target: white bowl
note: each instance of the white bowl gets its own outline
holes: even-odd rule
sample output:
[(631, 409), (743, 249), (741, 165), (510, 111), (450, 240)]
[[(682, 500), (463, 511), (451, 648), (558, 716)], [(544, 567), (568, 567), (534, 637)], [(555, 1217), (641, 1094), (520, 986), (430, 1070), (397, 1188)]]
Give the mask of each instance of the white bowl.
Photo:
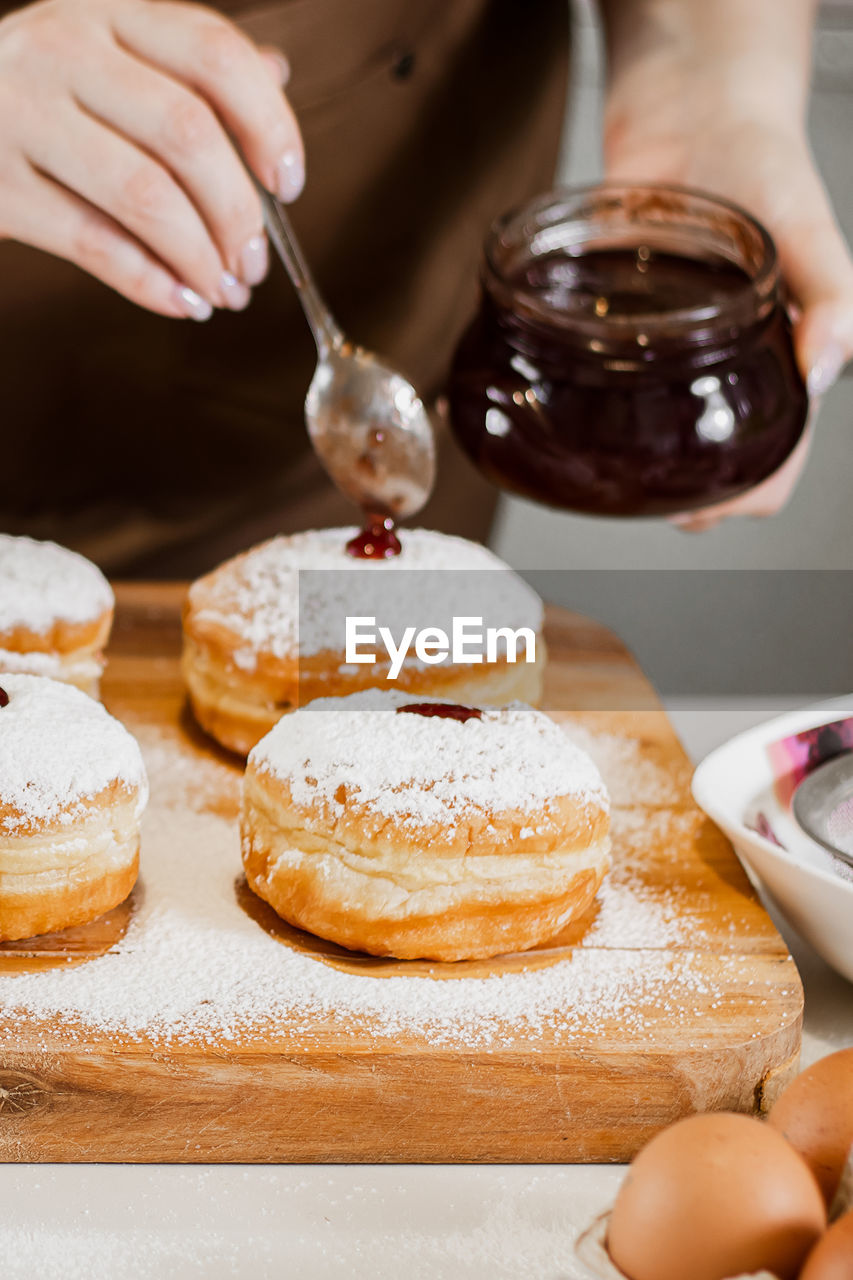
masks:
[[(759, 881), (787, 920), (818, 954), (846, 978), (853, 982), (853, 870), (845, 869), (843, 876), (833, 869), (833, 857), (803, 832), (788, 809), (781, 805), (773, 793), (773, 775), (766, 748), (789, 735), (853, 714), (853, 696), (818, 704), (779, 717), (742, 734), (712, 752), (698, 767), (693, 778), (693, 794), (698, 804), (728, 836), (745, 865)], [(750, 826), (761, 811), (784, 848), (758, 833)]]

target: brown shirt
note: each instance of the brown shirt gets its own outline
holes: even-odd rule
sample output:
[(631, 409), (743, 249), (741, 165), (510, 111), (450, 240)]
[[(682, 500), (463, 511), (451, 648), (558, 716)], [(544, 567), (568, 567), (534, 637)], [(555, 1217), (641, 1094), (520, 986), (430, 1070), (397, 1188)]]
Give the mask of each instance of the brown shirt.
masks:
[[(355, 516), (321, 473), (307, 443), (301, 409), (314, 362), (312, 341), (284, 271), (276, 264), (244, 314), (218, 313), (206, 324), (161, 319), (134, 307), (70, 265), (8, 241), (0, 245), (0, 374), (3, 391), (4, 484), (0, 488), (0, 529), (62, 539), (117, 573), (196, 573), (233, 550), (269, 533)], [(266, 5), (230, 0), (225, 9), (258, 41), (282, 47), (294, 68), (289, 91), (306, 139), (307, 186), (292, 215), (322, 288), (347, 333), (398, 362), (427, 394), (439, 391), (453, 347), (475, 304), (477, 263), (484, 232), (494, 216), (551, 184), (565, 101), (569, 11), (565, 0), (282, 0)], [(422, 517), (427, 524), (476, 535), (486, 531), (493, 497), (450, 442), (444, 439), (438, 494)]]

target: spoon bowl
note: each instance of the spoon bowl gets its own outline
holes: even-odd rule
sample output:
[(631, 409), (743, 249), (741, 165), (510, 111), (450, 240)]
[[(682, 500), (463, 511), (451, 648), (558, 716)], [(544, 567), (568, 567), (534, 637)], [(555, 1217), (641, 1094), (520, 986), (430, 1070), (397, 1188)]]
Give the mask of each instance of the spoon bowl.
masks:
[(347, 340), (321, 297), (285, 211), (269, 192), (259, 188), (269, 237), (291, 277), (317, 345), (318, 362), (305, 402), (306, 425), (314, 450), (335, 485), (371, 519), (403, 519), (413, 516), (426, 504), (434, 486), (436, 465), (434, 432), (431, 419), (417, 391), (401, 373), (386, 365), (380, 358)]
[(306, 426), (315, 450), (335, 485), (369, 515), (402, 520), (419, 512), (431, 492), (435, 477), (435, 451), (431, 420), (413, 386), (398, 372), (386, 366), (375, 355), (345, 341), (319, 361), (305, 401)]

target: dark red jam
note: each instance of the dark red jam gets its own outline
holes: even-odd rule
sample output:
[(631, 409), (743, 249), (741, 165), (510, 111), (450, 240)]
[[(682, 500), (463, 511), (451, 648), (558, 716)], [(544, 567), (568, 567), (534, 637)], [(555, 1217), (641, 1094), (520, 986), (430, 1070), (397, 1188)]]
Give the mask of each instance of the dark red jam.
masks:
[(401, 553), (402, 547), (395, 530), (395, 521), (391, 518), (368, 516), (364, 527), (346, 545), (346, 551), (350, 556), (363, 559), (386, 559), (395, 557)]
[(418, 703), (404, 705), (397, 708), (397, 713), (410, 713), (428, 717), (433, 717), (451, 719), (462, 722), (472, 719), (482, 719), (482, 710), (457, 704), (431, 703)]
[[(789, 318), (779, 298), (775, 252), (765, 233), (745, 215), (721, 205), (729, 220), (719, 228), (706, 208), (718, 203), (696, 197), (697, 212), (683, 194), (676, 210), (687, 226), (655, 223), (655, 211), (638, 216), (639, 230), (626, 215), (634, 243), (610, 248), (585, 247), (563, 231), (575, 222), (556, 224), (541, 213), (514, 230), (511, 222), (496, 228), (497, 247), (487, 248), (481, 309), (456, 352), (448, 389), (453, 430), (478, 467), (498, 485), (546, 504), (593, 514), (624, 516), (674, 514), (729, 499), (764, 480), (786, 460), (804, 431), (808, 396), (796, 363)], [(679, 247), (678, 253), (657, 244), (668, 234)], [(536, 240), (530, 224), (553, 233)], [(649, 230), (649, 243), (636, 238)]]
[(0, 686), (0, 708), (6, 707), (9, 703), (9, 696), (7, 692)]

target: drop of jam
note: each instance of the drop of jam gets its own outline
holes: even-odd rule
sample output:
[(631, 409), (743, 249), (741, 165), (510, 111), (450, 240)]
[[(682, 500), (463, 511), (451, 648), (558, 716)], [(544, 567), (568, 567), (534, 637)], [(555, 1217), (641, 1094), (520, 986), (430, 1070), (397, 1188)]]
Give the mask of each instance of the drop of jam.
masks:
[(465, 722), (471, 719), (482, 719), (482, 713), (480, 709), (457, 704), (429, 703), (417, 703), (404, 705), (397, 708), (397, 713), (411, 713), (429, 717), (445, 718)]
[(395, 531), (395, 524), (393, 518), (368, 515), (364, 527), (346, 545), (346, 552), (354, 558), (367, 559), (385, 559), (392, 558), (400, 554), (402, 549), (401, 543)]
[(9, 703), (9, 696), (5, 690), (0, 686), (0, 708), (6, 707)]

